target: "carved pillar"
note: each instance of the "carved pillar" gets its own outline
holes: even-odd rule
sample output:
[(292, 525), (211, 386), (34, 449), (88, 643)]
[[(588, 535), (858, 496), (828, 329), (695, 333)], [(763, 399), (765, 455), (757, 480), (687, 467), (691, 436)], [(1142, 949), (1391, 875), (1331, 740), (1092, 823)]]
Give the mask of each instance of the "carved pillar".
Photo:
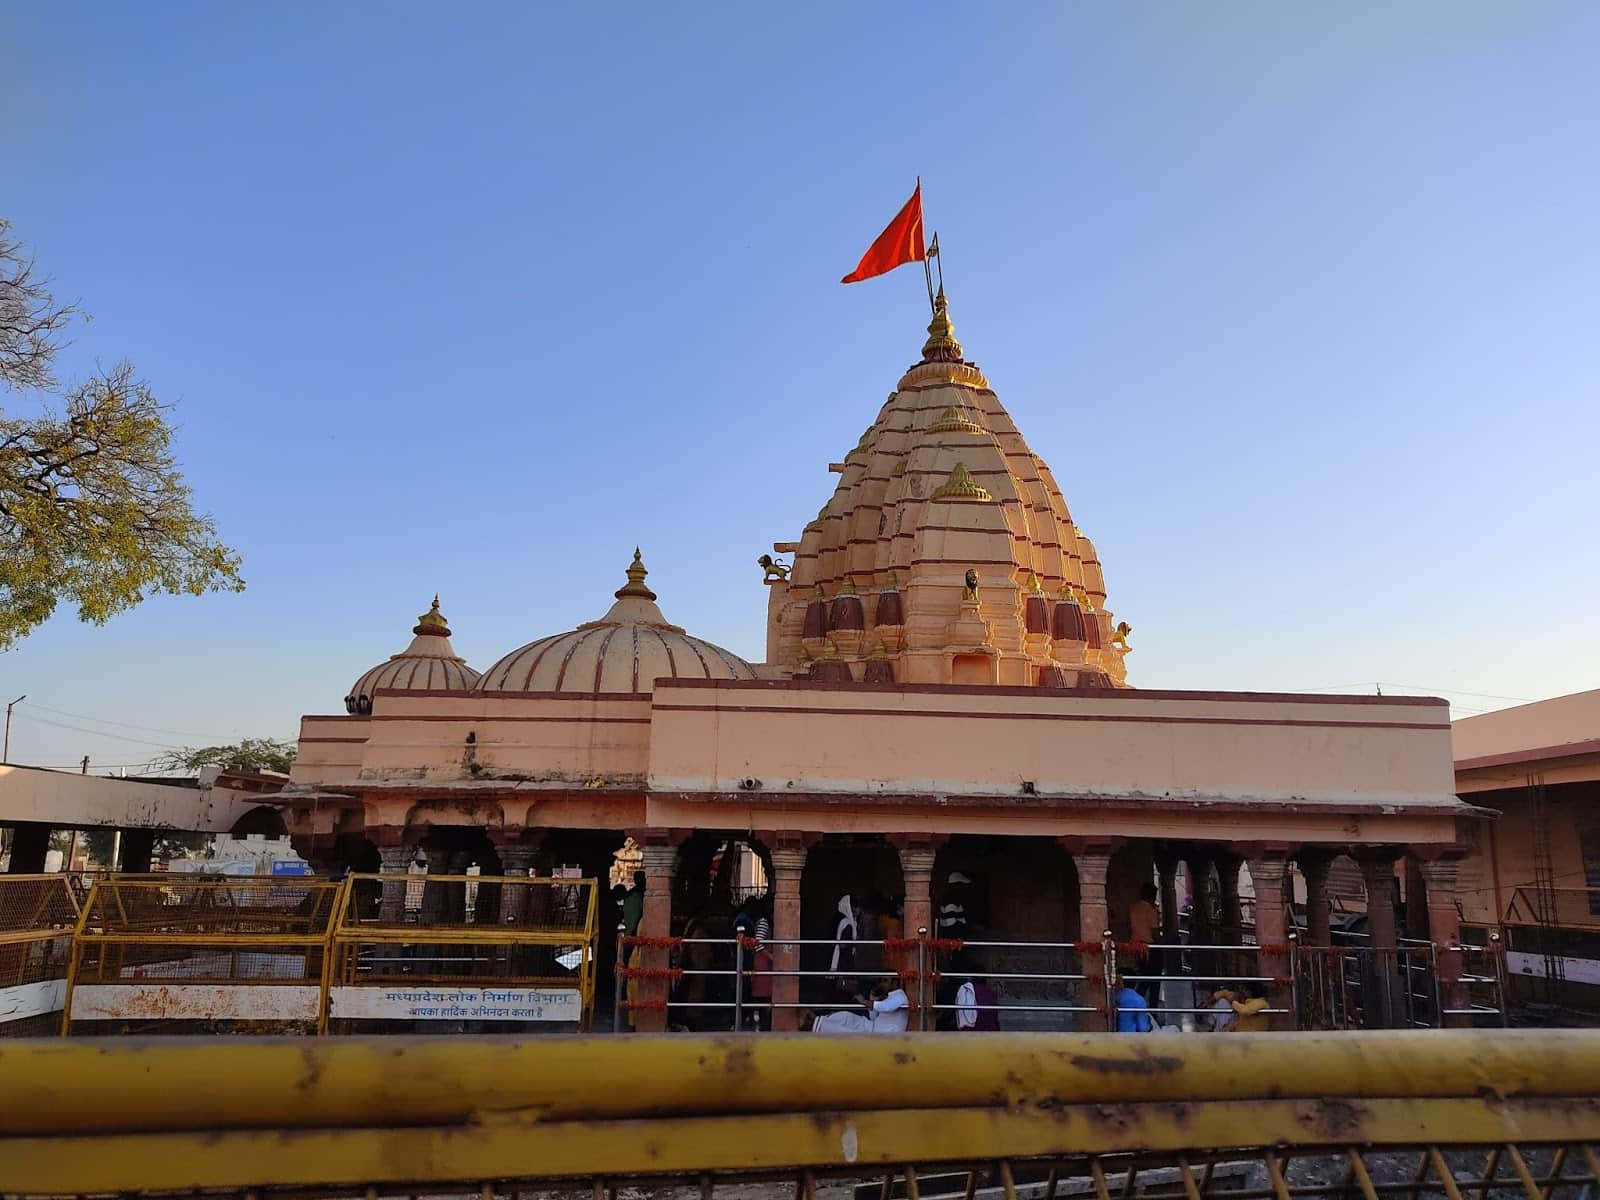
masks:
[(798, 1028), (798, 1010), (792, 1006), (799, 1003), (800, 983), (798, 976), (781, 973), (798, 971), (800, 967), (799, 947), (794, 942), (801, 937), (800, 886), (808, 852), (806, 845), (798, 841), (768, 837), (763, 839), (770, 848), (771, 863), (772, 919), (773, 942), (770, 947), (775, 974), (772, 983), (772, 1029), (776, 1032), (792, 1032)]
[[(929, 937), (939, 937), (939, 931), (935, 921), (931, 892), (931, 881), (938, 844), (944, 839), (914, 836), (892, 836), (889, 840), (897, 847), (904, 891), (904, 937), (916, 937), (926, 929)], [(927, 1014), (917, 1011), (922, 1005), (935, 1003), (935, 984), (931, 974), (938, 968), (938, 956), (930, 952), (922, 958), (929, 973), (928, 977), (904, 978), (907, 973), (915, 974), (917, 960), (914, 956), (890, 951), (884, 954), (884, 962), (899, 973), (913, 1009), (911, 1029), (932, 1027), (932, 1021), (924, 1019)]]
[[(1263, 990), (1272, 1009), (1287, 1009), (1291, 1007), (1290, 965), (1287, 950), (1287, 934), (1283, 901), (1284, 884), (1290, 870), (1286, 854), (1269, 852), (1251, 856), (1247, 861), (1255, 892), (1255, 932), (1258, 949), (1259, 973), (1269, 979)], [(1293, 1029), (1297, 1023), (1296, 1014), (1290, 1013), (1286, 1016), (1272, 1016), (1269, 1026), (1279, 1029)]]
[(1357, 855), (1366, 891), (1369, 943), (1371, 951), (1370, 981), (1365, 1000), (1366, 1022), (1369, 1027), (1394, 1027), (1404, 1022), (1404, 1002), (1401, 990), (1402, 980), (1397, 961), (1398, 936), (1394, 892), (1394, 868), (1400, 852), (1392, 848), (1372, 848)]
[[(1079, 882), (1079, 941), (1100, 945), (1104, 932), (1110, 927), (1106, 885), (1112, 849), (1108, 844), (1086, 844), (1076, 839), (1063, 839), (1063, 843), (1072, 855)], [(1105, 972), (1108, 965), (1103, 954), (1091, 951), (1081, 954), (1082, 972), (1087, 976), (1082, 1003), (1093, 1006), (1099, 1017), (1090, 1019), (1090, 1028), (1108, 1028), (1109, 1013), (1106, 1004)]]
[[(637, 832), (634, 836), (640, 847), (646, 888), (638, 935), (643, 938), (664, 939), (671, 936), (672, 898), (675, 882), (679, 849), (676, 841), (648, 841)], [(662, 1006), (669, 998), (670, 986), (665, 978), (639, 980), (637, 988), (631, 990), (643, 1007), (634, 1011), (634, 1028), (640, 1032), (662, 1032), (667, 1026), (667, 1011)], [(664, 970), (671, 965), (671, 952), (665, 947), (640, 946), (629, 958), (629, 965), (649, 970)]]
[(1307, 916), (1306, 945), (1323, 947), (1331, 944), (1331, 908), (1328, 890), (1328, 878), (1333, 854), (1324, 850), (1301, 850), (1295, 860), (1306, 885), (1306, 910)]
[(398, 844), (379, 847), (380, 873), (384, 876), (400, 877), (392, 880), (387, 879), (383, 882), (379, 908), (379, 923), (386, 925), (398, 925), (403, 923), (404, 919), (410, 867), (415, 856), (414, 848)]
[[(535, 845), (516, 843), (496, 847), (504, 877), (523, 879), (530, 875), (539, 848)], [(499, 906), (500, 924), (521, 924), (527, 911), (529, 887), (524, 884), (503, 887)], [(602, 922), (608, 918), (604, 907), (609, 901), (604, 889), (605, 879), (598, 882), (602, 892), (600, 908)]]
[(1442, 1025), (1471, 1027), (1471, 1016), (1462, 1011), (1442, 1015), (1445, 1010), (1467, 1010), (1469, 997), (1467, 987), (1461, 981), (1463, 963), (1460, 949), (1460, 915), (1456, 905), (1457, 878), (1460, 858), (1452, 854), (1417, 863), (1426, 891), (1429, 937), (1436, 948), (1437, 972), (1437, 995)]

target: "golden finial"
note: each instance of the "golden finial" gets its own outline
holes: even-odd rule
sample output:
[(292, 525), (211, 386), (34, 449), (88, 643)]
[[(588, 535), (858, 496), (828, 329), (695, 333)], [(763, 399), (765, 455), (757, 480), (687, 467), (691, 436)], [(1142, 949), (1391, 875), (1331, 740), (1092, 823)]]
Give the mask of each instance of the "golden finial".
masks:
[(937, 420), (928, 430), (932, 433), (950, 433), (983, 434), (983, 429), (965, 413), (961, 406), (951, 404), (942, 412)]
[(644, 584), (648, 573), (643, 563), (640, 549), (636, 547), (632, 562), (625, 572), (628, 582), (613, 594), (617, 599), (640, 598), (652, 601), (657, 600), (657, 595)]
[(1059, 590), (1056, 598), (1061, 601), (1070, 601), (1076, 603), (1076, 598), (1074, 590), (1071, 584), (1064, 581)]
[(967, 499), (987, 502), (992, 500), (991, 493), (976, 483), (967, 467), (961, 462), (957, 462), (944, 484), (935, 489), (931, 495), (932, 500), (949, 499)]
[(942, 285), (935, 300), (933, 319), (928, 327), (929, 336), (923, 348), (923, 362), (963, 362), (963, 348), (954, 336), (945, 294)]
[(887, 582), (883, 590), (892, 591), (898, 591), (898, 582), (897, 573), (891, 570), (887, 574)]
[(1029, 582), (1029, 590), (1031, 594), (1041, 596), (1045, 595), (1040, 581), (1035, 572), (1030, 570), (1028, 578)]
[(848, 574), (843, 579), (837, 593), (838, 596), (857, 596), (857, 591), (852, 579)]
[(839, 660), (839, 654), (837, 644), (831, 635), (826, 638), (823, 661), (835, 661)]
[(880, 638), (876, 643), (869, 656), (870, 659), (879, 661), (886, 660), (890, 657), (883, 642)]
[(430, 634), (449, 637), (450, 633), (446, 620), (440, 611), (440, 599), (436, 593), (431, 606), (427, 612), (419, 616), (413, 631), (417, 635)]
[(822, 583), (818, 582), (814, 585), (814, 599), (819, 601), (827, 599), (825, 593)]
[(907, 461), (903, 458), (899, 458), (891, 469), (891, 476), (901, 476), (906, 472), (907, 466)]

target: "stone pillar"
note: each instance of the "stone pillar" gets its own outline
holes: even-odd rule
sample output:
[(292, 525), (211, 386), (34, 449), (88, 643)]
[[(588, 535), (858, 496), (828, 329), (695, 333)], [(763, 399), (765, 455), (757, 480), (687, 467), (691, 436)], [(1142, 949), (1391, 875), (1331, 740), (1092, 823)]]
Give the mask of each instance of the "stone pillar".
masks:
[(8, 873), (15, 874), (38, 874), (44, 872), (52, 829), (48, 824), (36, 822), (19, 822), (14, 824)]
[(121, 842), (119, 871), (133, 875), (147, 873), (151, 870), (156, 830), (148, 828), (124, 829)]
[[(1221, 927), (1217, 932), (1218, 944), (1236, 945), (1243, 942), (1243, 917), (1239, 886), (1239, 870), (1245, 860), (1236, 854), (1220, 851), (1215, 857), (1218, 879), (1221, 907)], [(1257, 912), (1260, 908), (1261, 889), (1256, 885)]]
[[(1269, 979), (1263, 991), (1272, 1009), (1287, 1009), (1291, 1007), (1292, 997), (1283, 894), (1289, 866), (1286, 854), (1270, 853), (1252, 855), (1247, 861), (1255, 891), (1255, 932), (1258, 949), (1259, 973)], [(1294, 1029), (1297, 1023), (1297, 1013), (1270, 1018), (1270, 1026), (1275, 1029)]]
[[(679, 849), (677, 842), (649, 841), (635, 833), (642, 855), (642, 868), (646, 877), (646, 889), (638, 935), (645, 938), (665, 939), (671, 935), (672, 898), (675, 882)], [(641, 979), (634, 993), (640, 1002), (649, 1006), (634, 1011), (634, 1028), (640, 1032), (663, 1032), (667, 1024), (667, 1011), (654, 1005), (668, 1001), (671, 988), (665, 979)], [(663, 970), (671, 965), (671, 953), (664, 947), (641, 947), (628, 958), (629, 965), (649, 970)]]
[[(1105, 844), (1086, 844), (1074, 840), (1066, 842), (1077, 872), (1079, 887), (1079, 941), (1098, 945), (1109, 926), (1109, 915), (1106, 886), (1112, 848)], [(1090, 1018), (1089, 1028), (1107, 1028), (1110, 1015), (1107, 1009), (1105, 973), (1109, 965), (1104, 955), (1095, 950), (1080, 954), (1083, 975), (1087, 976), (1082, 1003), (1095, 1007), (1097, 1018)]]
[(1443, 1010), (1464, 1010), (1468, 1008), (1469, 988), (1461, 982), (1463, 959), (1460, 949), (1460, 915), (1456, 905), (1456, 894), (1459, 859), (1454, 854), (1416, 863), (1426, 888), (1429, 937), (1435, 948), (1437, 967), (1436, 984), (1441, 1026), (1471, 1027), (1471, 1016), (1463, 1012), (1443, 1016)]
[[(532, 845), (516, 843), (496, 847), (501, 863), (501, 873), (508, 878), (526, 878), (530, 876), (538, 848)], [(512, 925), (521, 924), (527, 909), (529, 887), (525, 885), (502, 888), (499, 923)], [(610, 902), (605, 879), (600, 879), (597, 884), (601, 890), (599, 904), (600, 922), (615, 919), (606, 909)]]
[(1177, 869), (1180, 859), (1169, 849), (1158, 849), (1155, 858), (1159, 879), (1159, 897), (1161, 922), (1160, 931), (1161, 941), (1170, 945), (1178, 943), (1180, 936), (1180, 906), (1177, 894)]
[(1298, 853), (1296, 863), (1305, 882), (1307, 923), (1305, 945), (1323, 947), (1331, 945), (1331, 906), (1327, 887), (1332, 855), (1324, 850), (1303, 850)]
[[(772, 932), (774, 941), (770, 948), (775, 972), (792, 972), (800, 969), (799, 947), (792, 941), (801, 937), (800, 886), (808, 851), (803, 843), (783, 841), (775, 838), (767, 840), (771, 856)], [(799, 1003), (800, 979), (795, 975), (774, 974), (772, 987), (773, 995), (772, 1029), (776, 1032), (792, 1032), (798, 1028), (799, 1011), (791, 1006)]]
[[(939, 937), (939, 931), (935, 920), (931, 892), (931, 885), (938, 840), (925, 838), (891, 837), (899, 855), (904, 893), (904, 937), (918, 937), (923, 929), (930, 938)], [(928, 975), (900, 981), (909, 996), (913, 1010), (910, 1029), (932, 1028), (932, 1022), (921, 1009), (922, 1005), (936, 1003), (936, 984), (931, 974), (938, 968), (938, 956), (930, 951), (920, 957)], [(899, 972), (915, 971), (918, 958), (911, 954), (898, 954), (892, 951), (884, 954), (884, 961)]]
[(404, 921), (406, 899), (410, 866), (415, 856), (415, 850), (402, 844), (379, 846), (380, 874), (384, 876), (403, 877), (398, 879), (387, 879), (383, 882), (379, 906), (379, 923), (385, 925), (401, 925)]
[(1400, 852), (1391, 848), (1373, 848), (1357, 854), (1366, 892), (1369, 944), (1371, 951), (1370, 985), (1365, 1001), (1368, 1027), (1396, 1027), (1404, 1022), (1404, 1000), (1401, 992), (1402, 980), (1396, 959), (1398, 944), (1397, 919), (1394, 901), (1394, 868)]

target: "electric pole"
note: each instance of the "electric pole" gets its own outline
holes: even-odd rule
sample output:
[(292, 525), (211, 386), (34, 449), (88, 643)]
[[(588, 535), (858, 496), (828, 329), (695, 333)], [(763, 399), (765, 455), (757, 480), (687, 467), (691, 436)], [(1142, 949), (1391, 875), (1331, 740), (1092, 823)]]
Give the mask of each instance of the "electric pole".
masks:
[(3, 752), (0, 752), (0, 764), (9, 764), (9, 745), (12, 711), (15, 705), (20, 703), (26, 699), (26, 693), (7, 704), (6, 709)]

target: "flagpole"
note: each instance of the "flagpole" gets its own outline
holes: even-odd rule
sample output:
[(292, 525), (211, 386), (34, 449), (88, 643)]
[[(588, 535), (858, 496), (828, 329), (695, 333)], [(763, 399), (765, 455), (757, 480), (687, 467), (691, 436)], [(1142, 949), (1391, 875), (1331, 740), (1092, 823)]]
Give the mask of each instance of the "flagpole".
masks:
[[(923, 260), (925, 275), (925, 281), (931, 314), (936, 312), (929, 248), (924, 234)], [(921, 191), (921, 179), (919, 174), (917, 178), (917, 190), (920, 197)], [(935, 235), (933, 254), (937, 255), (937, 239)], [(925, 204), (923, 208), (925, 214)]]

